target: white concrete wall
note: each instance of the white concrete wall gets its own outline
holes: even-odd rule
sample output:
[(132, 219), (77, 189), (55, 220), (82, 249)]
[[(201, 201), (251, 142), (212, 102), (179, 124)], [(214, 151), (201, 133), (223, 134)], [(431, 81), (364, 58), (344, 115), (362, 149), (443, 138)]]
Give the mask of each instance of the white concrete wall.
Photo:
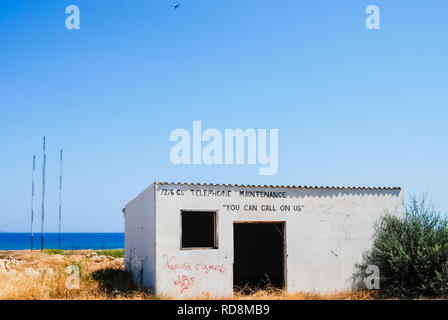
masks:
[[(350, 289), (355, 264), (370, 247), (376, 221), (387, 212), (397, 215), (403, 215), (403, 198), (401, 190), (378, 190), (311, 188), (259, 188), (156, 184), (155, 192), (156, 204), (156, 290), (158, 294), (182, 298), (206, 296), (216, 297), (231, 296), (233, 292), (233, 221), (286, 221), (287, 279), (287, 290), (293, 292), (298, 291), (327, 292)], [(218, 211), (218, 236), (219, 248), (215, 250), (181, 250), (181, 209), (196, 209)], [(241, 197), (238, 192), (245, 190), (286, 192), (286, 199)], [(192, 195), (191, 189), (198, 190), (231, 190), (231, 197)], [(153, 253), (144, 242), (149, 240), (142, 237), (134, 247), (143, 246), (139, 253), (153, 257)], [(301, 206), (301, 211), (280, 211), (280, 205)], [(224, 205), (230, 204), (241, 205), (241, 210), (237, 212), (229, 211)], [(277, 212), (261, 211), (261, 205), (275, 205)], [(244, 205), (258, 204), (257, 212), (244, 211)], [(146, 210), (144, 205), (138, 208)], [(167, 195), (163, 190), (170, 190)]]
[(125, 208), (125, 269), (131, 272), (135, 280), (139, 286), (155, 291), (156, 283), (155, 226), (155, 186), (151, 185), (137, 197), (128, 204)]

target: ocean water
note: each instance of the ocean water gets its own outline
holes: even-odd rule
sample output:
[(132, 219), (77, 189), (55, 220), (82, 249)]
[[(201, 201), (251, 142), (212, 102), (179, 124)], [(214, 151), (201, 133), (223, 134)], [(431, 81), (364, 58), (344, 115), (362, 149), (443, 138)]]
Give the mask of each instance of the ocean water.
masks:
[[(66, 250), (95, 249), (95, 250), (106, 249), (124, 249), (124, 233), (61, 233), (61, 249)], [(0, 250), (25, 250), (31, 248), (31, 233), (0, 233)], [(59, 233), (44, 233), (44, 249), (59, 249)], [(41, 233), (35, 233), (33, 240), (33, 249), (41, 249)]]

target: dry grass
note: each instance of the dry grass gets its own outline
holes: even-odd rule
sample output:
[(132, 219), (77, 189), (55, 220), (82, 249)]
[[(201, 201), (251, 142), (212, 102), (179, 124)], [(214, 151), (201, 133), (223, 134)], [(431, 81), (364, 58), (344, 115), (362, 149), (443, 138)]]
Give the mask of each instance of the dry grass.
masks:
[[(0, 272), (0, 300), (11, 299), (24, 299), (28, 300), (41, 299), (70, 299), (74, 300), (113, 299), (151, 299), (152, 296), (144, 292), (133, 290), (131, 284), (127, 289), (117, 284), (118, 290), (110, 290), (101, 280), (95, 279), (95, 275), (100, 271), (108, 270), (120, 272), (123, 268), (123, 258), (116, 259), (96, 256), (90, 257), (92, 251), (80, 251), (72, 252), (66, 251), (64, 255), (51, 255), (38, 251), (11, 251), (9, 252), (0, 252), (2, 257), (12, 261), (16, 260), (21, 262), (11, 266), (11, 270)], [(79, 289), (69, 289), (66, 284), (73, 285), (66, 270), (71, 264), (80, 268)]]
[[(0, 270), (0, 300), (10, 299), (29, 300), (67, 299), (76, 300), (108, 300), (112, 299), (125, 300), (129, 299), (136, 300), (150, 300), (156, 298), (147, 292), (134, 289), (128, 274), (123, 271), (123, 259), (119, 258), (92, 256), (92, 251), (82, 251), (65, 251), (64, 255), (50, 254), (38, 251), (8, 251), (0, 252), (0, 258), (4, 264), (8, 261), (8, 267)], [(374, 292), (340, 292), (323, 295), (308, 293), (288, 293), (274, 289), (253, 291), (248, 294), (237, 293), (226, 299), (241, 300), (356, 300), (378, 299), (380, 297)], [(67, 289), (67, 283), (70, 275), (66, 273), (67, 267), (73, 265), (79, 267), (80, 272), (79, 289)], [(203, 296), (197, 299), (209, 299)]]
[(288, 293), (288, 292), (276, 289), (268, 289), (264, 290), (260, 290), (250, 293), (249, 295), (238, 293), (235, 294), (234, 299), (241, 300), (249, 300), (253, 299), (258, 300), (373, 300), (380, 299), (380, 295), (375, 291), (355, 291), (337, 292), (324, 294), (310, 293), (299, 292), (295, 293)]

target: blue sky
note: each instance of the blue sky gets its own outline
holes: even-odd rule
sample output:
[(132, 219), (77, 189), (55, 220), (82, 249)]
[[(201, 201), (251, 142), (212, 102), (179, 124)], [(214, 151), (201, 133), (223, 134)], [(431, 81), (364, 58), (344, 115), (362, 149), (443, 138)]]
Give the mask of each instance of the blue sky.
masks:
[[(30, 192), (32, 155), (37, 155), (36, 220), (40, 220), (41, 138), (47, 136), (47, 164), (46, 231), (57, 231), (58, 149), (64, 148), (63, 231), (110, 232), (123, 230), (122, 207), (154, 180), (228, 183), (362, 186), (401, 186), (406, 194), (425, 192), (441, 212), (448, 212), (448, 198), (446, 194), (447, 169), (448, 63), (447, 21), (448, 2), (442, 0), (416, 1), (322, 1), (184, 0), (181, 8), (175, 11), (170, 5), (173, 1), (149, 0), (1, 0), (0, 5), (0, 202), (0, 231), (29, 231)], [(170, 132), (178, 127), (192, 130), (192, 120), (201, 120), (204, 129), (249, 128), (279, 129), (279, 170), (275, 176), (259, 176), (257, 166), (175, 166), (170, 161)], [(370, 31), (365, 28), (365, 8), (372, 3), (381, 8), (381, 30)], [(72, 3), (80, 7), (81, 30), (65, 29), (65, 8)]]

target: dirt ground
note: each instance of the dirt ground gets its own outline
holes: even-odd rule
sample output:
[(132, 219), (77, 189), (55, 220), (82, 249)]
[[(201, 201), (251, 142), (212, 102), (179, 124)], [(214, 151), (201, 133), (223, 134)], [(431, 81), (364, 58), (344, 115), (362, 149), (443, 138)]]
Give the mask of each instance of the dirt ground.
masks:
[[(40, 300), (59, 299), (82, 300), (108, 300), (112, 299), (125, 300), (129, 299), (136, 300), (170, 299), (170, 297), (156, 297), (148, 292), (135, 289), (131, 277), (124, 269), (124, 259), (106, 256), (91, 250), (65, 251), (61, 254), (51, 254), (39, 251), (23, 251), (0, 251), (0, 300), (11, 299)], [(248, 300), (254, 299), (265, 300), (329, 300), (378, 299), (378, 295), (374, 292), (341, 292), (324, 295), (305, 293), (288, 293), (277, 290), (260, 290), (247, 295), (237, 294), (225, 299)], [(198, 299), (207, 299), (207, 297), (198, 297)]]

